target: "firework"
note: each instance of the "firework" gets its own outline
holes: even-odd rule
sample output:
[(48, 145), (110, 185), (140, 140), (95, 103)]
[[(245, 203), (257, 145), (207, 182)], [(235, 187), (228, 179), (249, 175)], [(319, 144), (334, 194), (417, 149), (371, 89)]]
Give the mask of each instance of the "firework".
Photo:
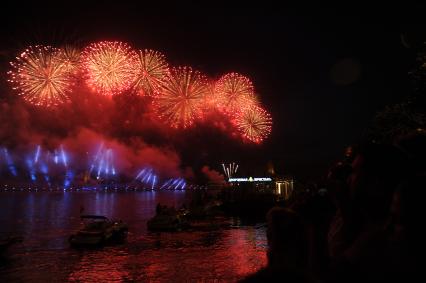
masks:
[(210, 80), (207, 84), (207, 92), (204, 98), (203, 109), (205, 111), (209, 111), (215, 109), (217, 109), (218, 100), (216, 95), (215, 94), (215, 82)]
[(26, 159), (26, 163), (28, 168), (28, 171), (31, 181), (33, 181), (33, 182), (37, 180), (36, 174), (33, 162), (30, 158)]
[(36, 149), (34, 160), (34, 163), (37, 163), (39, 159), (40, 155), (40, 152), (41, 148), (39, 144)]
[(116, 171), (115, 169), (113, 157), (113, 153), (112, 149), (109, 148), (105, 148), (103, 143), (101, 143), (97, 152), (93, 157), (90, 168), (88, 170), (88, 175), (91, 176), (93, 171), (96, 170), (96, 179), (100, 179), (103, 175), (105, 179), (112, 175), (116, 175)]
[(14, 87), (25, 100), (35, 105), (44, 106), (51, 106), (60, 104), (64, 102), (68, 99), (68, 94), (72, 85), (72, 76), (68, 67), (69, 62), (62, 57), (60, 50), (49, 46), (34, 46), (27, 49), (17, 58), (15, 62), (11, 62), (12, 70), (8, 72), (10, 76), (9, 80), (14, 86)]
[(85, 48), (82, 54), (82, 66), (85, 71), (87, 83), (95, 92), (106, 95), (113, 95), (129, 89), (135, 78), (135, 68), (137, 57), (136, 53), (125, 43), (104, 41), (105, 42), (94, 43)]
[(15, 176), (17, 176), (17, 170), (12, 158), (11, 158), (7, 149), (5, 148), (3, 148), (4, 158), (6, 164), (9, 169), (10, 173)]
[(181, 190), (185, 189), (186, 185), (186, 181), (182, 178), (172, 178), (174, 179), (170, 179), (163, 183), (164, 184), (160, 187), (160, 191), (161, 189), (172, 190)]
[(160, 85), (164, 83), (168, 74), (168, 64), (165, 59), (165, 56), (159, 52), (151, 50), (140, 50), (138, 54), (138, 60), (135, 67), (137, 74), (134, 84), (133, 89), (139, 93), (144, 95), (151, 96), (159, 90)]
[(135, 181), (139, 181), (147, 188), (149, 188), (150, 187), (152, 191), (154, 189), (157, 182), (157, 176), (152, 168), (144, 168), (139, 172), (134, 180)]
[(80, 65), (80, 59), (81, 53), (79, 49), (71, 45), (66, 45), (60, 50), (60, 54), (66, 65), (68, 69), (68, 70), (71, 74), (75, 74), (78, 72)]
[(202, 115), (203, 104), (205, 101), (205, 97), (208, 93), (208, 86), (206, 77), (199, 72), (193, 70), (189, 67), (180, 67), (178, 68), (172, 68), (170, 71), (167, 82), (163, 84), (160, 92), (155, 96), (154, 105), (160, 117), (161, 118), (175, 128), (185, 128), (193, 124), (194, 120)]
[(223, 163), (222, 162), (222, 167), (224, 172), (228, 179), (233, 177), (234, 174), (236, 174), (239, 165), (234, 162), (230, 163), (231, 164), (226, 165)]
[(272, 120), (270, 116), (266, 111), (261, 108), (257, 106), (253, 106), (245, 108), (236, 115), (235, 122), (236, 125), (243, 138), (255, 143), (260, 143), (271, 133)]
[(257, 104), (257, 100), (255, 95), (253, 86), (251, 82), (248, 78), (237, 73), (230, 73), (223, 76), (219, 79), (215, 85), (214, 93), (215, 95), (215, 102), (218, 108), (225, 112), (233, 115), (243, 107), (250, 107)]
[(67, 163), (67, 156), (64, 150), (62, 144), (60, 147), (61, 154), (61, 158), (64, 166), (66, 167), (68, 166)]

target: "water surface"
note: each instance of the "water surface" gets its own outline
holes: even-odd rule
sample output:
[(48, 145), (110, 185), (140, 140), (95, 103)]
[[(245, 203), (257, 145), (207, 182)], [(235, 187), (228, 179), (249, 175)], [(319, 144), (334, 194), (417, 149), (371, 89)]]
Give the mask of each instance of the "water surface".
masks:
[[(7, 282), (189, 282), (233, 282), (257, 270), (266, 264), (266, 240), (265, 229), (261, 226), (242, 226), (212, 231), (193, 231), (169, 233), (152, 233), (147, 231), (145, 222), (155, 214), (155, 207), (158, 202), (177, 207), (190, 200), (190, 193), (182, 191), (164, 191), (158, 192), (0, 192), (0, 235), (18, 235), (24, 238), (23, 243), (13, 246), (7, 261), (0, 266), (0, 282)], [(74, 250), (69, 247), (68, 238), (81, 224), (79, 216), (81, 210), (88, 214), (98, 214), (125, 221), (129, 226), (129, 235), (126, 244), (94, 250)]]

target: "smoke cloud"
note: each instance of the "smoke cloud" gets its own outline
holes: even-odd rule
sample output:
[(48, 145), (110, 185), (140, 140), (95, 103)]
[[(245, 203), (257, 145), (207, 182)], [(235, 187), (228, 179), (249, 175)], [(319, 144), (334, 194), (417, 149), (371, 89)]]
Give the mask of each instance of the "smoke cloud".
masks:
[(225, 183), (225, 179), (223, 175), (216, 171), (212, 169), (211, 170), (209, 166), (203, 166), (201, 170), (201, 171), (208, 179), (211, 183), (217, 184), (221, 184)]

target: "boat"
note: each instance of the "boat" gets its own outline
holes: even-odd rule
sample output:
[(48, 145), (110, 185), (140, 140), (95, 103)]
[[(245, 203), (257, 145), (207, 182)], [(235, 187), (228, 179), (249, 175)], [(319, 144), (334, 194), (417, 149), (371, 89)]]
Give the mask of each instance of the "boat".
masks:
[(157, 206), (157, 214), (147, 222), (147, 226), (148, 230), (155, 232), (170, 231), (181, 231), (186, 229), (190, 226), (186, 218), (187, 210), (182, 210), (176, 211), (172, 206), (172, 208)]
[(125, 223), (120, 220), (116, 221), (113, 221), (104, 216), (96, 215), (83, 215), (79, 217), (83, 220), (83, 227), (76, 233), (70, 236), (69, 241), (71, 246), (76, 247), (97, 247), (117, 243), (121, 243), (127, 238), (128, 227)]

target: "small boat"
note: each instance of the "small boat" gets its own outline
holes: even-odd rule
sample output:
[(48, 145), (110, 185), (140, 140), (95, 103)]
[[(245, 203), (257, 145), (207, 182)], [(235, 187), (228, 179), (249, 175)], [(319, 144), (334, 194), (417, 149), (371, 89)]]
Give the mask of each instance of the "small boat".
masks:
[(128, 230), (128, 226), (121, 221), (113, 221), (104, 216), (94, 215), (82, 215), (81, 218), (83, 222), (83, 227), (76, 233), (70, 236), (69, 241), (72, 247), (96, 247), (116, 243), (121, 243), (126, 239)]
[(157, 232), (166, 231), (180, 231), (188, 228), (189, 224), (186, 218), (188, 211), (184, 209), (177, 210), (173, 207), (162, 206), (158, 203), (156, 211), (156, 215), (147, 222), (148, 230)]

